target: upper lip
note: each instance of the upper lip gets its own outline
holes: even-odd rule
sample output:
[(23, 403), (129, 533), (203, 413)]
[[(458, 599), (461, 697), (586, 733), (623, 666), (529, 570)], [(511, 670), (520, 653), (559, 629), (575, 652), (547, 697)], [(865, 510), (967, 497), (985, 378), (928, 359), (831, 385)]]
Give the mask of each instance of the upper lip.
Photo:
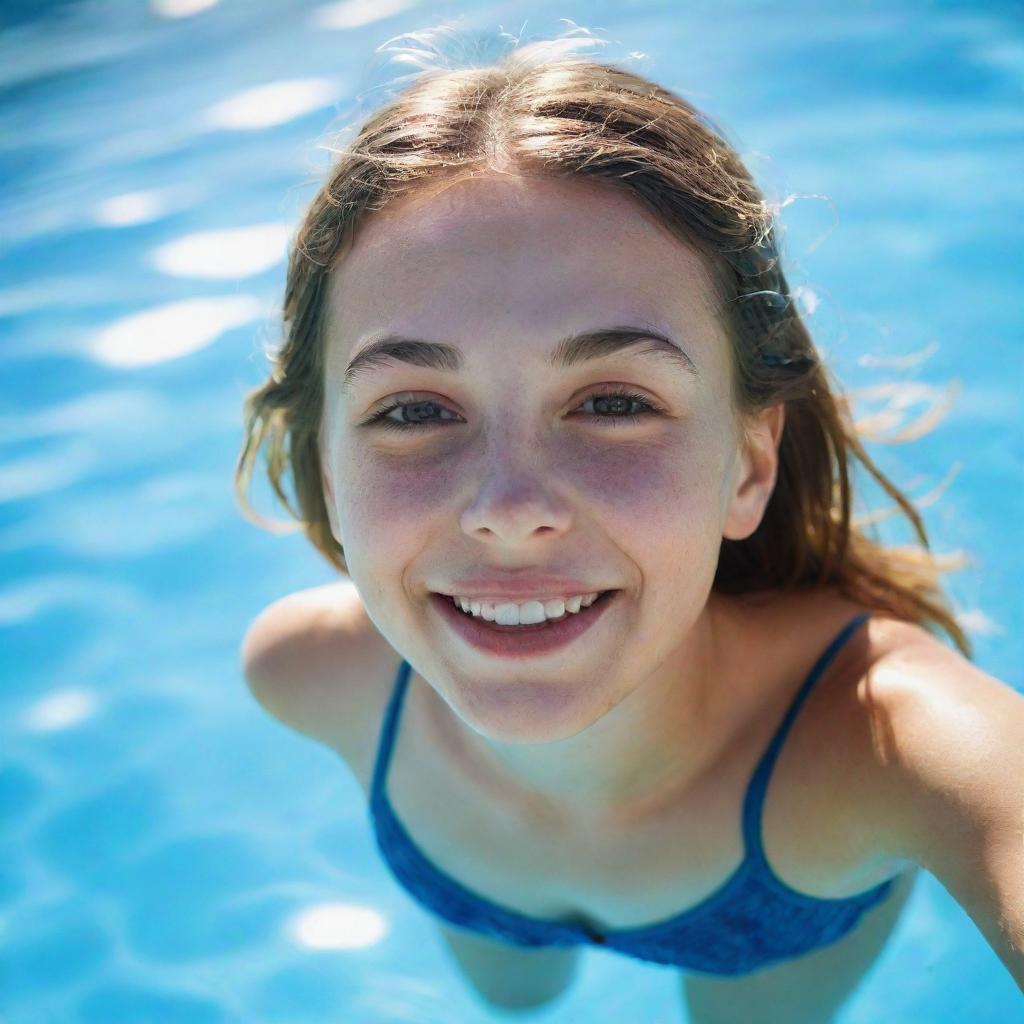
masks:
[(597, 586), (575, 579), (558, 576), (533, 575), (520, 577), (514, 579), (497, 577), (473, 577), (447, 585), (441, 590), (434, 591), (451, 597), (458, 596), (481, 599), (502, 598), (515, 602), (536, 599), (552, 599), (560, 597), (602, 592), (611, 588)]

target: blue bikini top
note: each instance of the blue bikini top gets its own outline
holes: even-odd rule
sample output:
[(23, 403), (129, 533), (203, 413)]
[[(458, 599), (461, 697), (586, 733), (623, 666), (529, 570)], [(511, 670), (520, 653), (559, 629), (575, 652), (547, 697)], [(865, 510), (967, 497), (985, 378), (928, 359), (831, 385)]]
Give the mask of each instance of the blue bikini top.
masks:
[(835, 942), (854, 927), (865, 911), (887, 898), (896, 878), (854, 896), (838, 899), (814, 897), (791, 888), (776, 875), (766, 860), (761, 839), (762, 807), (771, 771), (798, 711), (818, 678), (848, 639), (869, 616), (861, 613), (846, 625), (818, 659), (795, 696), (751, 778), (743, 801), (742, 821), (745, 855), (739, 866), (718, 889), (696, 905), (670, 917), (642, 927), (599, 930), (573, 919), (548, 920), (526, 915), (496, 903), (466, 887), (435, 864), (419, 848), (394, 813), (386, 797), (385, 782), (411, 667), (402, 660), (383, 723), (373, 775), (369, 811), (378, 848), (397, 880), (423, 908), (452, 925), (523, 947), (595, 945), (642, 960), (720, 975), (739, 975)]

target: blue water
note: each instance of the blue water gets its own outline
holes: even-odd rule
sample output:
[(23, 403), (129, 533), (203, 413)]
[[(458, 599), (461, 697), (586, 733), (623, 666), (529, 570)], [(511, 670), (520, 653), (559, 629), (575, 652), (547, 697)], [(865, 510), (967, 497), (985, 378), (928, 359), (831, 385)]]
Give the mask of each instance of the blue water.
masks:
[[(783, 207), (790, 278), (835, 369), (888, 430), (912, 427), (960, 388), (946, 419), (917, 443), (872, 447), (884, 467), (926, 505), (925, 516), (938, 550), (968, 549), (975, 564), (950, 582), (982, 667), (1024, 692), (1024, 548), (1016, 535), (1024, 516), (1019, 231), (1024, 211), (1024, 32), (1020, 4), (614, 3), (340, 3), (220, 2), (186, 16), (182, 2), (6, 2), (0, 32), (0, 554), (2, 854), (0, 858), (0, 1015), (7, 1024), (219, 1024), (223, 1022), (474, 1023), (491, 1019), (456, 976), (428, 921), (388, 876), (371, 842), (361, 792), (336, 757), (269, 720), (248, 695), (238, 667), (238, 642), (254, 614), (278, 595), (332, 580), (332, 573), (299, 535), (265, 534), (239, 516), (231, 492), (243, 393), (264, 378), (263, 346), (274, 341), (287, 235), (325, 168), (324, 132), (370, 107), (401, 68), (372, 65), (372, 50), (391, 36), (460, 16), (465, 31), (555, 34), (564, 16), (607, 37), (606, 58), (645, 53), (633, 66), (693, 99), (723, 125), (774, 200), (805, 196)], [(1020, 993), (971, 921), (934, 877), (923, 874), (897, 933), (840, 1017), (839, 1024), (982, 1022), (1021, 1019)], [(681, 1022), (676, 972), (590, 950), (576, 987), (538, 1020)], [(256, 486), (256, 506), (272, 513), (267, 487)]]

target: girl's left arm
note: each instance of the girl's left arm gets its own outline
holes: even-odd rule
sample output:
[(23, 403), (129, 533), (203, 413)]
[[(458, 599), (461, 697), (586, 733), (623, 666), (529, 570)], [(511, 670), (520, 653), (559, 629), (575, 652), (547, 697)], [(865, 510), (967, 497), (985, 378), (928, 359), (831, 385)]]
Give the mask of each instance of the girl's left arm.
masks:
[(913, 859), (936, 877), (967, 912), (1024, 993), (1024, 696), (934, 640), (885, 660), (876, 677), (884, 727), (875, 731), (876, 761), (882, 768), (879, 800), (884, 812), (884, 841), (892, 854)]

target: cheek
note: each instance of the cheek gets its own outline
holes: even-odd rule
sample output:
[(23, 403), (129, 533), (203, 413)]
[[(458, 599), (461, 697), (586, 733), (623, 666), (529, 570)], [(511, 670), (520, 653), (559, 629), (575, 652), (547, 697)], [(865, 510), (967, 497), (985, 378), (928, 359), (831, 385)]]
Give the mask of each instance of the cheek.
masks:
[(584, 459), (574, 460), (571, 470), (580, 490), (586, 492), (588, 501), (607, 515), (658, 534), (671, 534), (681, 541), (698, 534), (717, 532), (721, 516), (722, 458), (719, 448), (691, 435), (683, 438), (676, 436), (642, 443), (595, 446)]
[(594, 460), (591, 472), (600, 487), (592, 491), (592, 501), (603, 491), (607, 503), (604, 521), (617, 544), (636, 568), (648, 607), (654, 613), (635, 628), (655, 630), (641, 640), (656, 646), (664, 642), (657, 630), (666, 617), (674, 621), (692, 621), (707, 599), (718, 564), (724, 519), (721, 497), (726, 454), (714, 438), (692, 430), (685, 438), (675, 437), (670, 443), (650, 445), (613, 457)]
[(382, 546), (393, 555), (431, 524), (431, 514), (446, 508), (452, 493), (451, 460), (375, 453), (371, 456), (352, 455), (345, 461), (340, 475), (339, 512), (346, 538), (352, 546), (372, 558)]
[(670, 624), (695, 622), (712, 587), (718, 560), (723, 522), (721, 500), (722, 450), (704, 441), (675, 438), (671, 441), (596, 453), (588, 462), (583, 480), (587, 490), (587, 505), (595, 509), (597, 525), (632, 568), (642, 611), (631, 620), (631, 641), (657, 661), (667, 656), (666, 644), (670, 646), (680, 634)]

